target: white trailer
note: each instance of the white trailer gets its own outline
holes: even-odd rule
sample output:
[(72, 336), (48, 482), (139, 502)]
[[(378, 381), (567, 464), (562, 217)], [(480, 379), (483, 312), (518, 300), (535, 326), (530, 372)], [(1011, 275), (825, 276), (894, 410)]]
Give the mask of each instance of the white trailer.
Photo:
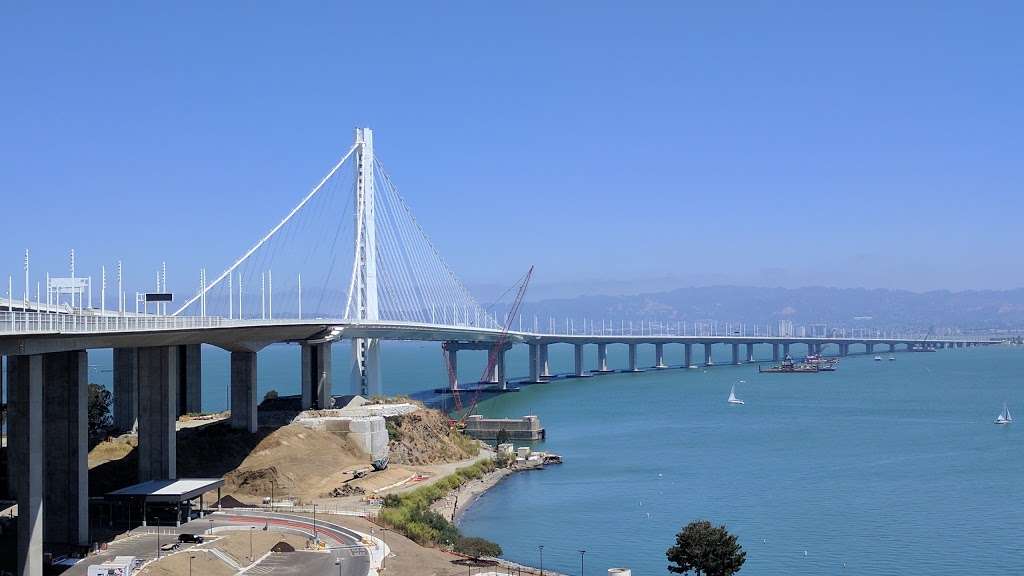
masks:
[(111, 561), (106, 562), (102, 564), (90, 566), (88, 569), (88, 576), (130, 576), (135, 573), (136, 565), (136, 557), (132, 556), (117, 556)]

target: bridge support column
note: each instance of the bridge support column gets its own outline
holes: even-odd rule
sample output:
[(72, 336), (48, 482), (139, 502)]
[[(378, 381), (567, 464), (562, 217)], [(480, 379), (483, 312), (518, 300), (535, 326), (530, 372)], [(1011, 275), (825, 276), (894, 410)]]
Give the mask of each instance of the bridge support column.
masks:
[(786, 358), (790, 358), (790, 344), (790, 342), (783, 343), (783, 357)]
[(732, 357), (732, 365), (739, 365), (740, 363), (739, 348), (739, 344), (735, 343), (731, 343)]
[(849, 344), (847, 343), (841, 343), (839, 344), (840, 348), (840, 357), (844, 357), (848, 356)]
[(250, 351), (231, 351), (230, 356), (230, 373), (231, 413), (230, 424), (233, 429), (245, 430), (254, 434), (257, 430), (257, 353)]
[(19, 511), (17, 525), (16, 572), (19, 576), (43, 576), (43, 547), (44, 509), (43, 486), (44, 473), (43, 442), (43, 359), (41, 355), (28, 356), (7, 356), (8, 441), (8, 471), (11, 490), (16, 499)]
[(89, 545), (88, 500), (88, 436), (87, 432), (88, 378), (88, 360), (86, 350), (43, 354), (43, 448), (46, 459), (43, 485), (44, 541), (60, 544)]
[(664, 343), (656, 343), (655, 346), (655, 368), (660, 369), (668, 368), (664, 361)]
[(176, 425), (178, 378), (178, 348), (174, 346), (137, 348), (139, 399), (138, 446), (138, 482), (176, 478)]
[(574, 375), (577, 377), (582, 377), (586, 374), (584, 373), (583, 352), (583, 344), (574, 344), (574, 369), (575, 367)]
[(502, 349), (496, 351), (496, 357), (495, 370), (499, 386), (503, 390), (507, 389), (508, 380), (506, 374), (506, 350), (503, 346)]
[(890, 343), (888, 344), (889, 350), (889, 352), (892, 353), (895, 351), (895, 347), (896, 347), (894, 343)]
[(754, 350), (754, 343), (746, 343), (746, 362), (751, 363), (755, 363)]
[(373, 338), (353, 338), (352, 343), (351, 390), (353, 394), (361, 395), (367, 398), (383, 394), (380, 366), (380, 340)]
[(540, 361), (539, 344), (533, 343), (528, 344), (529, 360), (529, 381), (535, 383), (540, 381)]
[(684, 343), (684, 368), (688, 369), (693, 367), (692, 360), (692, 343)]
[(540, 345), (539, 355), (540, 367), (540, 380), (551, 379), (549, 364), (549, 345), (545, 343)]
[(316, 408), (321, 409), (328, 409), (333, 407), (332, 381), (332, 367), (331, 342), (301, 344), (301, 386), (302, 409)]
[(611, 372), (608, 368), (607, 355), (607, 343), (597, 343), (597, 372), (602, 373)]
[(714, 365), (712, 357), (712, 343), (708, 342), (703, 344), (704, 352), (704, 366), (712, 366)]
[(874, 343), (870, 342), (866, 342), (868, 343), (865, 343), (866, 349), (866, 353), (869, 354), (873, 354), (874, 350)]
[(138, 408), (137, 348), (114, 348), (113, 353), (113, 381), (114, 423), (115, 429), (121, 432), (131, 432), (137, 427)]
[(772, 343), (772, 359), (775, 363), (780, 361), (780, 345), (777, 343)]
[(179, 376), (178, 415), (201, 412), (201, 396), (202, 392), (201, 369), (201, 345), (196, 344), (192, 345), (178, 345)]
[(638, 367), (637, 358), (637, 344), (631, 342), (628, 346), (628, 365), (627, 370), (631, 372), (636, 372), (640, 371)]

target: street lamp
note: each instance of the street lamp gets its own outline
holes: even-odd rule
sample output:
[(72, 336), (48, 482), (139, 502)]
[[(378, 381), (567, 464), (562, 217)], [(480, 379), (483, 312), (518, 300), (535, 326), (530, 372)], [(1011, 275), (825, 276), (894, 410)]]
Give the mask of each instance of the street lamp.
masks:
[(539, 544), (538, 549), (539, 547), (540, 563), (539, 567), (540, 569), (540, 575), (542, 576), (544, 575), (543, 564), (543, 552), (544, 546)]
[(249, 559), (250, 557), (250, 562), (252, 562), (254, 558), (253, 549), (253, 534), (255, 530), (255, 526), (250, 526), (250, 552)]
[(192, 576), (192, 563), (193, 559), (197, 556), (193, 555), (190, 555), (189, 558), (189, 576)]
[(586, 550), (580, 548), (579, 552), (581, 556), (581, 564), (580, 575), (583, 576), (584, 572), (584, 557)]
[(386, 561), (388, 550), (386, 542), (386, 538), (387, 528), (381, 528), (383, 544), (383, 551), (382, 564), (381, 568), (386, 570)]
[(318, 538), (316, 524), (316, 506), (315, 502), (312, 506), (313, 512), (313, 528), (314, 542), (318, 541)]

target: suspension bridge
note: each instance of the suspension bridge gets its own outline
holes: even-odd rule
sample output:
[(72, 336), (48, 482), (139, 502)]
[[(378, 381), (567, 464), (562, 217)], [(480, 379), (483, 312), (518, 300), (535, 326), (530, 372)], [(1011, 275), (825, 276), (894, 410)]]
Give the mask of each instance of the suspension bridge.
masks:
[[(529, 346), (529, 383), (553, 379), (548, 360), (549, 346), (562, 343), (574, 346), (574, 378), (617, 371), (639, 371), (637, 347), (654, 346), (656, 369), (713, 364), (713, 346), (729, 347), (732, 365), (755, 361), (756, 345), (770, 345), (772, 361), (788, 355), (794, 345), (816, 354), (830, 348), (844, 356), (854, 348), (870, 354), (877, 349), (927, 350), (992, 344), (990, 340), (880, 334), (796, 336), (792, 334), (736, 330), (718, 331), (675, 323), (607, 324), (559, 328), (553, 320), (523, 329), (522, 319), (480, 304), (460, 281), (425, 233), (374, 151), (372, 130), (357, 128), (354, 143), (328, 172), (284, 217), (212, 277), (200, 268), (197, 288), (173, 308), (164, 271), (157, 274), (155, 292), (137, 293), (130, 303), (119, 272), (109, 308), (105, 269), (98, 306), (92, 306), (93, 282), (76, 277), (73, 261), (70, 279), (47, 279), (45, 299), (38, 283), (31, 299), (27, 257), (23, 298), (14, 298), (9, 280), (8, 297), (0, 300), (0, 353), (7, 358), (10, 466), (19, 503), (19, 533), (29, 535), (19, 543), (19, 565), (40, 566), (46, 519), (46, 543), (88, 545), (86, 422), (88, 349), (114, 349), (114, 423), (123, 430), (138, 429), (139, 481), (175, 478), (175, 421), (180, 414), (200, 411), (202, 394), (201, 345), (214, 345), (230, 352), (230, 423), (236, 429), (257, 432), (257, 353), (268, 345), (281, 342), (301, 345), (301, 407), (324, 408), (333, 403), (331, 346), (340, 342), (350, 346), (350, 392), (370, 396), (383, 394), (381, 342), (391, 339), (441, 342), (455, 391), (459, 389), (458, 352), (484, 350), (491, 358), (481, 384), (498, 391), (509, 388), (504, 356), (513, 345)], [(628, 364), (615, 370), (608, 365), (607, 348), (613, 345), (628, 346)], [(584, 352), (596, 349), (596, 368), (587, 371)], [(674, 363), (667, 358), (664, 349), (677, 344), (680, 350)], [(693, 357), (693, 345), (702, 347), (703, 359)]]

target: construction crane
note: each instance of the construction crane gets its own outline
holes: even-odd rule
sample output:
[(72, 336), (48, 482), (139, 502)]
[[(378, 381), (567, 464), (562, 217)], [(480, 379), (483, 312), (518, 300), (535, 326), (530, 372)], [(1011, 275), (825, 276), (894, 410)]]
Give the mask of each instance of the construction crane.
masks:
[[(519, 283), (515, 297), (503, 323), (497, 339), (488, 351), (488, 359), (482, 376), (479, 381), (484, 382), (493, 374), (499, 357), (503, 352), (508, 339), (508, 331), (513, 319), (517, 316), (533, 273), (534, 268), (532, 265)], [(454, 400), (455, 414), (462, 413), (458, 420), (452, 420), (452, 425), (457, 428), (464, 427), (467, 418), (474, 413), (481, 391), (479, 385), (475, 388), (468, 407), (463, 404), (461, 394), (457, 384), (457, 376), (455, 367), (451, 365), (448, 355), (442, 352), (449, 376), (449, 388)]]

